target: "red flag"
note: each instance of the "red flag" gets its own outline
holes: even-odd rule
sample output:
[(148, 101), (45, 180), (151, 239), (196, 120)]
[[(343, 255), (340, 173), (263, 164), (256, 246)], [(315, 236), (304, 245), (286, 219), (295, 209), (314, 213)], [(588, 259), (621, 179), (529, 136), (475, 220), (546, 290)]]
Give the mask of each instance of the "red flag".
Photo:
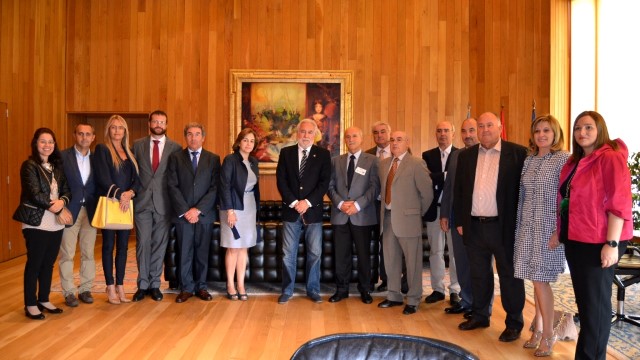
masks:
[(507, 140), (506, 125), (506, 123), (504, 115), (504, 106), (502, 106), (501, 109), (500, 115), (501, 127), (502, 125), (501, 137), (503, 140)]

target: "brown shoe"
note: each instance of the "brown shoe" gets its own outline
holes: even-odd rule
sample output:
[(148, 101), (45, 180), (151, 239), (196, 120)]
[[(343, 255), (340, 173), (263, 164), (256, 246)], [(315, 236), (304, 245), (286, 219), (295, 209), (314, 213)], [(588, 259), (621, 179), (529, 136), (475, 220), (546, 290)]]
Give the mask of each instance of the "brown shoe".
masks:
[(123, 285), (116, 285), (116, 291), (119, 299), (121, 303), (128, 303), (132, 301), (126, 297)]
[(205, 301), (211, 301), (212, 299), (212, 295), (205, 289), (201, 289), (196, 292), (196, 296)]
[(106, 290), (108, 301), (111, 304), (118, 305), (121, 303), (116, 292), (115, 285), (107, 285)]
[(176, 303), (182, 303), (186, 301), (191, 297), (194, 295), (191, 292), (181, 291), (177, 297), (176, 299)]

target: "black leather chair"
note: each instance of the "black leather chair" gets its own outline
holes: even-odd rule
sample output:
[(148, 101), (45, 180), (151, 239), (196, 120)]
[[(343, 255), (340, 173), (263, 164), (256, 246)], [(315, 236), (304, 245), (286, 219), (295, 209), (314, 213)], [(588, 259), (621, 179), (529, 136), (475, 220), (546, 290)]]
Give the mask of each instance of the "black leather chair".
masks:
[(373, 360), (402, 359), (406, 360), (413, 359), (423, 360), (428, 359), (479, 359), (475, 355), (457, 345), (444, 341), (422, 337), (394, 334), (366, 333), (345, 333), (325, 336), (311, 340), (299, 347), (290, 359), (295, 360), (308, 360), (347, 359), (351, 360), (362, 359)]
[(625, 292), (626, 288), (640, 282), (640, 248), (637, 246), (629, 245), (626, 253), (621, 258), (615, 270), (614, 283), (618, 288), (617, 293), (617, 308), (612, 317), (612, 325), (618, 322), (626, 322), (640, 327), (640, 315), (636, 315), (626, 314), (624, 309), (625, 299)]

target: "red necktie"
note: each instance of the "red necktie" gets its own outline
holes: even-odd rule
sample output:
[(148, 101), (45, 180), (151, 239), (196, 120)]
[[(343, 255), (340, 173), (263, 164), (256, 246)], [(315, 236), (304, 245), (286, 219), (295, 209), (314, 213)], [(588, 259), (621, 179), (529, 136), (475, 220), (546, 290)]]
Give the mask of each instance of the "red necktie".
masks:
[(154, 144), (152, 158), (152, 169), (154, 173), (155, 173), (159, 165), (159, 157), (160, 159), (159, 152), (159, 140), (153, 140)]

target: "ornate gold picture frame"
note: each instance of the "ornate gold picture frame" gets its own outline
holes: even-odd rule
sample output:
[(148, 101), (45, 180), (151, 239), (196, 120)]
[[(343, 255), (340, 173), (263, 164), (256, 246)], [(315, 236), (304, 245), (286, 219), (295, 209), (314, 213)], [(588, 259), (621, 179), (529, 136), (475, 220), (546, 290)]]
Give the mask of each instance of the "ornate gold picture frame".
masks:
[(230, 72), (230, 143), (234, 142), (237, 135), (243, 128), (250, 127), (259, 135), (260, 139), (253, 154), (259, 159), (260, 173), (271, 174), (275, 172), (280, 151), (282, 147), (296, 144), (296, 127), (300, 120), (307, 118), (313, 119), (318, 125), (320, 132), (316, 138), (316, 145), (328, 149), (333, 157), (346, 151), (343, 142), (343, 131), (352, 124), (352, 71), (281, 71), (259, 70), (232, 70)]

